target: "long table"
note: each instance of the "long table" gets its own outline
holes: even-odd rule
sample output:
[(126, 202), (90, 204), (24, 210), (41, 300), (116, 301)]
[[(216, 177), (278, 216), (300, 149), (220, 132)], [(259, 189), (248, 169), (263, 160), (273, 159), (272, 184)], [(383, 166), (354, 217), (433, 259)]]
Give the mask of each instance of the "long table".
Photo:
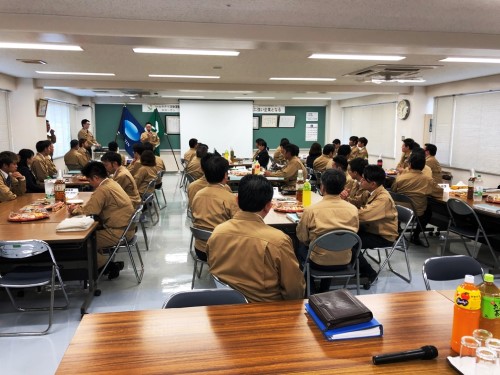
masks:
[[(57, 374), (189, 374), (193, 373), (214, 374), (278, 374), (301, 373), (328, 374), (455, 374), (454, 370), (446, 362), (447, 355), (456, 355), (450, 348), (453, 303), (436, 291), (415, 292), (358, 296), (371, 310), (384, 327), (384, 337), (328, 342), (305, 312), (304, 300), (162, 310), (134, 311), (85, 315), (72, 340), (57, 370)], [(372, 355), (419, 348), (425, 345), (435, 345), (439, 351), (438, 359), (425, 361), (421, 360), (377, 366), (372, 364)]]
[[(95, 230), (98, 223), (94, 223), (88, 230), (72, 232), (56, 232), (57, 225), (66, 218), (70, 216), (65, 208), (50, 214), (49, 218), (25, 223), (10, 222), (6, 219), (11, 211), (17, 211), (24, 206), (44, 197), (44, 193), (26, 194), (12, 201), (0, 203), (0, 239), (14, 241), (36, 239), (46, 241), (51, 247), (57, 262), (62, 265), (61, 276), (65, 281), (72, 280), (88, 280), (88, 294), (81, 307), (81, 313), (85, 314), (96, 289), (97, 266), (96, 257), (96, 247)], [(18, 261), (7, 260), (2, 258), (0, 262), (0, 270), (6, 270), (18, 264)], [(91, 193), (84, 193), (80, 192), (77, 197), (86, 201), (90, 198)]]

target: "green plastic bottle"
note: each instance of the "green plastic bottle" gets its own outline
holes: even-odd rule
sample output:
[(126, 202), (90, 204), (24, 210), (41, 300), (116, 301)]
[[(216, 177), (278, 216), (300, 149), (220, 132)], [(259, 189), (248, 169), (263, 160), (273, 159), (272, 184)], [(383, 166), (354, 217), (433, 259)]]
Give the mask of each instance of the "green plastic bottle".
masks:
[(479, 324), (479, 328), (484, 329), (491, 332), (495, 338), (500, 338), (500, 290), (494, 283), (494, 276), (491, 274), (485, 274), (483, 283), (481, 283), (478, 287), (481, 292), (481, 314)]

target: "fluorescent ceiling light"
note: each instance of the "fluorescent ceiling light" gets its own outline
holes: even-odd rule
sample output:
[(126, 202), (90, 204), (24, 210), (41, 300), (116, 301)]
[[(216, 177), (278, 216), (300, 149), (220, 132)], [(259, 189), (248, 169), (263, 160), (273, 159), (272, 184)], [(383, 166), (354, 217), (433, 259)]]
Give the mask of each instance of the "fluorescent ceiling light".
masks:
[(427, 81), (422, 78), (408, 79), (387, 79), (389, 80), (383, 79), (378, 79), (372, 78), (370, 82), (378, 84), (385, 83), (422, 83)]
[(316, 53), (309, 56), (309, 58), (318, 59), (326, 59), (349, 60), (360, 60), (383, 61), (399, 61), (404, 59), (407, 57), (401, 56), (394, 56), (386, 55), (388, 56), (380, 55), (361, 55), (339, 54), (324, 54)]
[(268, 79), (270, 80), (274, 80), (291, 81), (334, 81), (337, 79), (335, 78), (316, 78), (312, 77), (308, 78), (304, 77), (272, 77)]
[(130, 97), (131, 99), (135, 99), (137, 94), (114, 94), (100, 93), (96, 93), (95, 96), (100, 97)]
[(149, 74), (149, 77), (154, 78), (180, 78), (199, 79), (218, 79), (221, 77), (219, 76), (212, 76), (184, 75), (171, 75), (153, 74)]
[(221, 50), (202, 50), (180, 49), (172, 49), (150, 48), (133, 48), (133, 51), (136, 53), (164, 54), (185, 55), (190, 55), (213, 56), (238, 56), (240, 52), (239, 51)]
[(244, 94), (249, 93), (253, 93), (256, 91), (236, 90), (197, 90), (183, 89), (181, 90), (177, 90), (180, 92), (199, 93), (237, 93)]
[(275, 97), (256, 97), (244, 96), (242, 97), (234, 97), (234, 99), (242, 99), (257, 100), (264, 99), (266, 100), (271, 99), (275, 99)]
[(331, 97), (292, 97), (292, 99), (297, 100), (331, 100)]
[(438, 61), (447, 62), (461, 62), (480, 63), (500, 63), (500, 59), (498, 58), (480, 58), (460, 57), (448, 57), (446, 58)]
[(41, 74), (60, 75), (74, 75), (93, 76), (115, 76), (115, 74), (113, 73), (103, 73), (83, 72), (65, 72), (47, 71), (36, 71), (36, 73)]
[(48, 50), (71, 51), (84, 51), (80, 46), (74, 45), (51, 44), (37, 43), (18, 43), (0, 42), (0, 48), (7, 49), (21, 49), (44, 50)]
[(200, 96), (192, 95), (194, 96), (186, 95), (163, 95), (160, 97), (165, 98), (205, 98), (204, 96)]

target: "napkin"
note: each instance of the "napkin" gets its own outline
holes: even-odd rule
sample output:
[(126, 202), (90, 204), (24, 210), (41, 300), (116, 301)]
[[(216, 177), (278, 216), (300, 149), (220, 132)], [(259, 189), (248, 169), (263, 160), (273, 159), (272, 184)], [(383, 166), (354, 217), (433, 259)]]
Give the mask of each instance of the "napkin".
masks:
[(78, 216), (74, 217), (65, 219), (56, 226), (56, 232), (80, 231), (88, 229), (94, 222), (94, 220), (92, 217), (84, 216)]

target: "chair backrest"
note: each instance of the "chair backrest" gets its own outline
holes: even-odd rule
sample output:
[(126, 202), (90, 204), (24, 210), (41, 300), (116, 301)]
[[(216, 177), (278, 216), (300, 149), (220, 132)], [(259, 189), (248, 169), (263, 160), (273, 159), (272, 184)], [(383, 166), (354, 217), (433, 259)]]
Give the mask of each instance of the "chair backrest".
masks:
[(159, 170), (157, 173), (157, 177), (156, 181), (155, 188), (161, 188), (156, 186), (163, 184), (162, 183), (162, 179), (164, 175), (166, 172), (163, 170)]
[(463, 279), (468, 274), (476, 276), (477, 275), (484, 275), (484, 271), (480, 263), (475, 259), (469, 256), (460, 255), (446, 256), (429, 258), (423, 263), (422, 274), (427, 291), (431, 289), (429, 281), (445, 281)]
[(216, 289), (233, 289), (232, 287), (222, 281), (216, 276), (214, 274), (210, 273), (210, 275), (215, 283)]
[(11, 259), (19, 259), (26, 258), (38, 255), (50, 250), (50, 247), (46, 242), (38, 240), (23, 240), (21, 241), (0, 241), (0, 257)]
[(399, 202), (404, 204), (406, 203), (412, 210), (414, 214), (416, 212), (416, 208), (412, 199), (406, 195), (401, 193), (398, 193), (390, 191), (389, 192), (392, 198), (395, 202)]
[(175, 293), (164, 303), (162, 308), (179, 308), (201, 306), (223, 305), (230, 304), (243, 304), (247, 303), (245, 296), (239, 292), (233, 289), (194, 289), (192, 290), (179, 292)]
[(150, 195), (154, 194), (154, 192), (157, 180), (156, 179), (152, 179), (148, 184), (146, 189), (142, 195), (142, 199), (144, 203)]
[(190, 229), (194, 237), (195, 238), (202, 241), (208, 241), (213, 231), (197, 228), (190, 226)]
[(453, 223), (458, 226), (463, 225), (474, 228), (475, 229), (480, 228), (484, 231), (482, 227), (481, 223), (478, 217), (473, 208), (463, 201), (455, 198), (449, 198), (447, 202), (447, 207), (449, 215)]
[(414, 211), (411, 209), (403, 206), (397, 205), (396, 204), (396, 208), (398, 215), (398, 222), (403, 225), (403, 230), (407, 230), (406, 229), (413, 219), (414, 217)]
[(142, 214), (143, 206), (144, 205), (140, 204), (139, 205), (136, 209), (136, 210), (130, 218), (130, 219), (119, 240), (116, 246), (112, 246), (115, 247), (119, 247), (127, 243), (127, 234), (132, 227), (133, 225), (137, 225), (140, 221), (141, 216)]
[(188, 184), (192, 183), (195, 179), (193, 176), (188, 173), (186, 173), (186, 178), (188, 182)]

